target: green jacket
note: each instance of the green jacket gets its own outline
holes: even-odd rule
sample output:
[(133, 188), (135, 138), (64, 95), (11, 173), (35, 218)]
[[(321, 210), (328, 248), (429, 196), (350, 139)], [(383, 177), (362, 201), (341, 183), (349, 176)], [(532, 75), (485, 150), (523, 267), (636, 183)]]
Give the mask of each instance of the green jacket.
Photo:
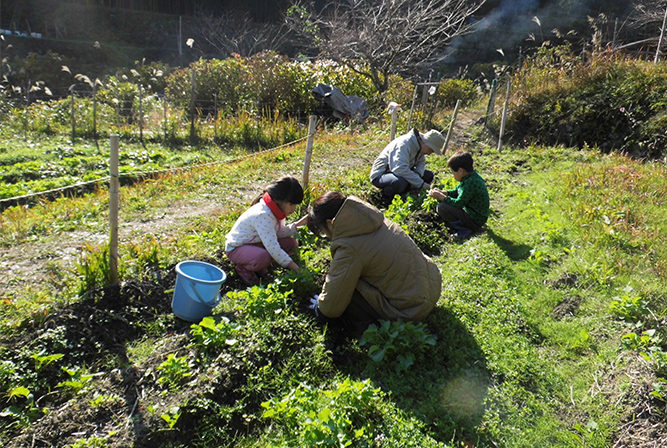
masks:
[(490, 203), (488, 190), (484, 180), (475, 170), (462, 179), (455, 189), (447, 191), (448, 196), (442, 201), (448, 204), (465, 210), (474, 222), (481, 226), (485, 224), (489, 216), (489, 207)]

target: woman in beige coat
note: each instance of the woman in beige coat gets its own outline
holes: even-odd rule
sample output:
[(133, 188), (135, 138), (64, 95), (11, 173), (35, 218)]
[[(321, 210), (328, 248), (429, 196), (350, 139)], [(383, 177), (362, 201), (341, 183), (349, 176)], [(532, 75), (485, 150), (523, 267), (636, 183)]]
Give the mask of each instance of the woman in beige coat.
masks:
[(411, 321), (416, 322), (426, 317), (436, 305), (441, 293), (441, 274), (434, 262), (422, 253), (410, 237), (396, 224), (385, 218), (379, 210), (355, 197), (347, 197), (337, 192), (328, 192), (313, 202), (309, 208), (309, 228), (315, 233), (323, 233), (331, 239), (332, 261), (321, 293), (314, 307), (318, 317), (336, 318), (346, 314), (358, 328), (379, 319)]

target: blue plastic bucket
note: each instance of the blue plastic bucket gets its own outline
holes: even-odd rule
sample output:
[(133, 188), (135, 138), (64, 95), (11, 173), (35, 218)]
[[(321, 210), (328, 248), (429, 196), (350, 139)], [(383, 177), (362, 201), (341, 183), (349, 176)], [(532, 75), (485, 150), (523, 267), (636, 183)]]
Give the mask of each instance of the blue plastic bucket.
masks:
[(226, 273), (221, 269), (209, 263), (198, 261), (184, 261), (177, 264), (176, 268), (177, 276), (172, 302), (172, 310), (177, 317), (190, 322), (198, 322), (203, 318), (210, 315), (221, 299), (220, 291), (221, 285), (226, 281)]

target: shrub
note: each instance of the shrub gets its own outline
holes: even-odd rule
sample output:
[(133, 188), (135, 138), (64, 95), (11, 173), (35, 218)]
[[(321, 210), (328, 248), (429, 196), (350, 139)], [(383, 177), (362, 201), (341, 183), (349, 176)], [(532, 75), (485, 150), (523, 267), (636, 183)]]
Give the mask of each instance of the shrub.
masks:
[(219, 109), (222, 113), (233, 113), (251, 104), (246, 91), (246, 83), (250, 76), (250, 72), (244, 59), (236, 58), (230, 58), (223, 60), (200, 60), (190, 65), (190, 67), (176, 70), (166, 78), (166, 95), (182, 109), (187, 109), (190, 103), (191, 93), (191, 80), (194, 72), (195, 80), (195, 102), (200, 105), (205, 100), (209, 105), (208, 109), (213, 109), (212, 101), (217, 94)]
[[(68, 60), (64, 57), (49, 50), (46, 54), (30, 53), (24, 57), (14, 57), (7, 66), (10, 70), (3, 73), (6, 77), (5, 82), (10, 86), (16, 86), (25, 89), (29, 82), (33, 84), (40, 81), (52, 92), (55, 97), (66, 96), (68, 87), (71, 85), (71, 76), (62, 70), (63, 65), (68, 66)], [(31, 93), (31, 96), (38, 96), (43, 99), (46, 95), (42, 92)], [(16, 96), (16, 93), (12, 93), (12, 89), (6, 89), (10, 96)]]
[(479, 92), (474, 82), (469, 79), (450, 79), (443, 82), (439, 87), (438, 92), (438, 96), (445, 107), (455, 107), (457, 100), (461, 101), (460, 106), (464, 107), (469, 105), (476, 101), (479, 97)]
[(667, 140), (667, 135), (661, 127), (667, 114), (667, 104), (664, 100), (667, 90), (667, 66), (639, 60), (630, 60), (613, 55), (605, 54), (593, 57), (590, 61), (584, 62), (575, 57), (568, 46), (554, 48), (544, 47), (516, 74), (506, 126), (507, 136), (517, 143), (525, 144), (564, 145), (582, 148), (586, 146), (598, 146), (603, 152), (618, 151), (641, 157), (659, 157)]
[[(202, 113), (206, 114), (213, 111), (213, 96), (217, 94), (218, 110), (227, 114), (236, 113), (244, 109), (269, 115), (277, 111), (290, 114), (297, 112), (310, 113), (318, 106), (312, 95), (312, 90), (317, 83), (329, 84), (339, 88), (346, 95), (358, 96), (368, 100), (371, 105), (384, 105), (384, 98), (380, 98), (371, 82), (348, 67), (328, 60), (321, 60), (314, 62), (291, 61), (286, 57), (273, 52), (263, 52), (248, 58), (233, 57), (223, 60), (199, 60), (187, 68), (176, 70), (165, 79), (167, 96), (184, 109), (189, 108), (191, 94), (190, 87), (193, 71), (195, 76), (195, 103), (201, 105)], [(390, 90), (393, 101), (409, 101), (411, 97), (411, 85), (397, 76), (392, 76)]]

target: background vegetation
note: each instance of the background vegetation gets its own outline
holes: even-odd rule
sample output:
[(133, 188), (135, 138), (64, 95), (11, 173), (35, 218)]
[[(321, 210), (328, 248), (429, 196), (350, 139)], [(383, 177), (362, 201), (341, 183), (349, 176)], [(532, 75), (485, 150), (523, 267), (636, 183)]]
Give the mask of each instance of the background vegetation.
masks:
[(534, 143), (582, 148), (586, 146), (598, 148), (603, 152), (619, 151), (637, 157), (658, 158), (663, 154), (667, 136), (665, 122), (667, 111), (665, 100), (665, 65), (626, 57), (610, 51), (597, 54), (586, 62), (582, 61), (580, 56), (574, 55), (570, 46), (556, 47), (545, 46), (541, 48), (537, 55), (526, 62), (514, 75), (513, 93), (507, 124), (508, 135), (518, 144), (528, 145)]

